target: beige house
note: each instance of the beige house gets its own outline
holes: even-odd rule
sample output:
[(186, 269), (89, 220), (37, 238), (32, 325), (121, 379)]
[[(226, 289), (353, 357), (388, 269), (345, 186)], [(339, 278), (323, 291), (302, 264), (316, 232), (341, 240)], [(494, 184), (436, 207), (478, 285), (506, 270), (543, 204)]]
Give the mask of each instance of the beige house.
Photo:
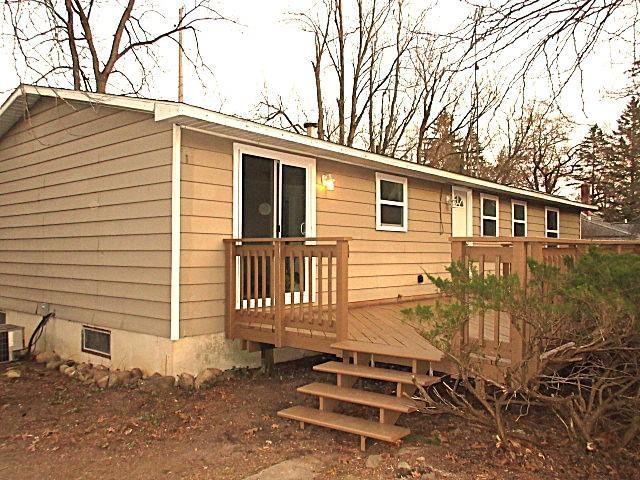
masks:
[[(418, 300), (436, 293), (423, 273), (443, 274), (452, 257), (452, 237), (538, 237), (573, 239), (580, 238), (580, 211), (593, 207), (554, 196), (506, 186), (330, 143), (184, 104), (23, 85), (0, 107), (0, 308), (9, 323), (24, 325), (28, 336), (43, 314), (50, 310), (56, 314), (46, 328), (45, 345), (69, 357), (165, 373), (196, 372), (203, 366), (229, 367), (257, 363), (260, 354), (252, 353), (261, 342), (327, 352), (338, 337), (336, 319), (352, 308)], [(226, 257), (224, 239), (312, 237), (308, 253), (300, 249), (276, 254), (289, 256), (278, 278), (273, 241), (260, 251), (258, 242), (227, 242)], [(293, 342), (294, 327), (273, 336), (279, 321), (275, 289), (282, 286), (283, 308), (301, 306), (299, 320), (311, 324), (305, 337)], [(322, 310), (338, 304), (324, 332)], [(251, 310), (241, 326), (231, 325), (242, 309)], [(284, 348), (276, 353), (282, 358), (300, 353)], [(330, 340), (317, 344), (319, 333)], [(248, 257), (237, 252), (245, 244)]]

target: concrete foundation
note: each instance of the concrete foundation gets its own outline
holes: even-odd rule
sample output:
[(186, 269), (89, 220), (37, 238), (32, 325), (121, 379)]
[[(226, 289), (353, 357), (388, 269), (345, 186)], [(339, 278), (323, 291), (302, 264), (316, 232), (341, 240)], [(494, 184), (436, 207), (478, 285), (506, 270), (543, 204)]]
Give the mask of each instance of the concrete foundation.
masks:
[[(48, 323), (36, 347), (36, 351), (53, 350), (61, 356), (79, 362), (88, 362), (119, 369), (141, 368), (147, 374), (158, 372), (164, 375), (175, 375), (185, 372), (195, 375), (204, 368), (214, 367), (225, 370), (235, 367), (260, 367), (260, 352), (247, 352), (240, 349), (238, 342), (227, 340), (223, 332), (184, 338), (173, 341), (167, 338), (115, 329), (111, 329), (111, 359), (81, 351), (81, 334), (83, 324), (54, 317)], [(6, 322), (25, 327), (25, 346), (34, 329), (41, 320), (40, 316), (6, 310)], [(289, 348), (275, 350), (275, 362), (281, 362), (300, 358), (310, 352)]]

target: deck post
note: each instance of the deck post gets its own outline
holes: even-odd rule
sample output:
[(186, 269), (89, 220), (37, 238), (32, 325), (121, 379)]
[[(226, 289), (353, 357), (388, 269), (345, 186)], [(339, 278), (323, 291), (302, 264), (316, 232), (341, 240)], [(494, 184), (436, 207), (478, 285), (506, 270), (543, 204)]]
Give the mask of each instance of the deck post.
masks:
[(234, 325), (234, 317), (236, 305), (236, 256), (235, 241), (225, 241), (225, 273), (227, 282), (226, 285), (227, 288), (225, 318), (225, 329), (226, 337), (230, 339), (235, 338)]
[(463, 261), (465, 252), (465, 248), (466, 242), (454, 239), (451, 239), (451, 254), (452, 262)]
[(518, 275), (521, 287), (525, 287), (527, 282), (527, 263), (526, 246), (525, 242), (515, 241), (512, 246), (512, 262), (511, 273)]
[(336, 335), (337, 341), (343, 341), (348, 339), (348, 266), (349, 248), (348, 241), (341, 239), (336, 242), (337, 259), (336, 278)]
[(283, 254), (283, 241), (274, 241), (274, 248), (273, 266), (274, 274), (274, 284), (272, 288), (273, 299), (275, 306), (274, 314), (275, 342), (275, 347), (282, 347), (284, 343), (284, 339), (285, 327), (284, 322), (285, 286), (284, 282), (285, 274), (285, 268)]

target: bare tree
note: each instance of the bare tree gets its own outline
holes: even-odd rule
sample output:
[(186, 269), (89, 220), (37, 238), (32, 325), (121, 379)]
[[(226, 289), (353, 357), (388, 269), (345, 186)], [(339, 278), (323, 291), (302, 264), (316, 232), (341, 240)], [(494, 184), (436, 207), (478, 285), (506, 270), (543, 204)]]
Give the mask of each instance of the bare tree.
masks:
[(470, 15), (468, 20), (449, 37), (465, 47), (462, 51), (466, 68), (470, 69), (479, 62), (485, 63), (499, 57), (502, 62), (511, 58), (511, 75), (506, 86), (502, 89), (505, 96), (509, 94), (516, 83), (526, 84), (534, 72), (546, 72), (548, 82), (551, 89), (549, 100), (556, 100), (565, 87), (576, 77), (581, 83), (583, 72), (582, 67), (602, 42), (616, 43), (618, 49), (627, 53), (630, 64), (637, 61), (639, 4), (637, 0), (501, 0), (495, 3), (478, 5), (474, 0), (466, 0), (479, 14)]
[[(183, 49), (186, 58), (200, 70), (209, 71), (201, 57), (198, 40), (199, 25), (226, 18), (211, 6), (209, 0), (196, 0), (177, 23), (170, 26), (152, 2), (128, 0), (123, 7), (101, 3), (94, 0), (65, 0), (61, 2), (50, 0), (4, 0), (3, 11), (5, 23), (11, 27), (3, 36), (13, 42), (13, 52), (16, 65), (23, 66), (25, 77), (34, 83), (71, 81), (74, 89), (104, 93), (117, 82), (124, 93), (137, 94), (146, 86), (153, 67), (157, 65), (156, 55), (159, 44), (165, 40), (177, 41), (176, 36), (179, 32), (190, 33), (195, 47), (193, 55)], [(108, 34), (104, 33), (104, 20), (112, 17), (120, 7), (116, 24)], [(158, 29), (157, 24), (165, 24)]]
[[(349, 146), (360, 145), (373, 152), (404, 156), (412, 149), (415, 142), (406, 141), (420, 103), (418, 83), (410, 61), (410, 53), (416, 46), (420, 34), (416, 34), (425, 14), (411, 15), (405, 11), (404, 0), (323, 0), (315, 11), (292, 14), (292, 18), (300, 24), (303, 30), (312, 34), (314, 43), (313, 58), (311, 62), (314, 79), (319, 137)], [(282, 117), (298, 118), (282, 109), (268, 108), (280, 104), (277, 99), (264, 99), (258, 105), (258, 119), (277, 124), (301, 123), (274, 118), (273, 113), (279, 109)]]
[(569, 181), (578, 168), (579, 160), (575, 150), (569, 146), (569, 131), (572, 123), (557, 111), (552, 109), (550, 104), (540, 103), (531, 103), (519, 116), (512, 112), (505, 121), (504, 135), (506, 142), (499, 152), (493, 171), (493, 180), (551, 194), (555, 193)]

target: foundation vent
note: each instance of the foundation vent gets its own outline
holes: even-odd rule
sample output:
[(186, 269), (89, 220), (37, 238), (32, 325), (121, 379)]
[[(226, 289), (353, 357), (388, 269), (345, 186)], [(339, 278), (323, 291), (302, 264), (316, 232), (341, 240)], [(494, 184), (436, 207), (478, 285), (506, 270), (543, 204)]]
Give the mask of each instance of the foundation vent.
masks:
[(111, 358), (111, 332), (107, 330), (97, 328), (88, 326), (83, 326), (82, 333), (82, 351), (107, 358)]

